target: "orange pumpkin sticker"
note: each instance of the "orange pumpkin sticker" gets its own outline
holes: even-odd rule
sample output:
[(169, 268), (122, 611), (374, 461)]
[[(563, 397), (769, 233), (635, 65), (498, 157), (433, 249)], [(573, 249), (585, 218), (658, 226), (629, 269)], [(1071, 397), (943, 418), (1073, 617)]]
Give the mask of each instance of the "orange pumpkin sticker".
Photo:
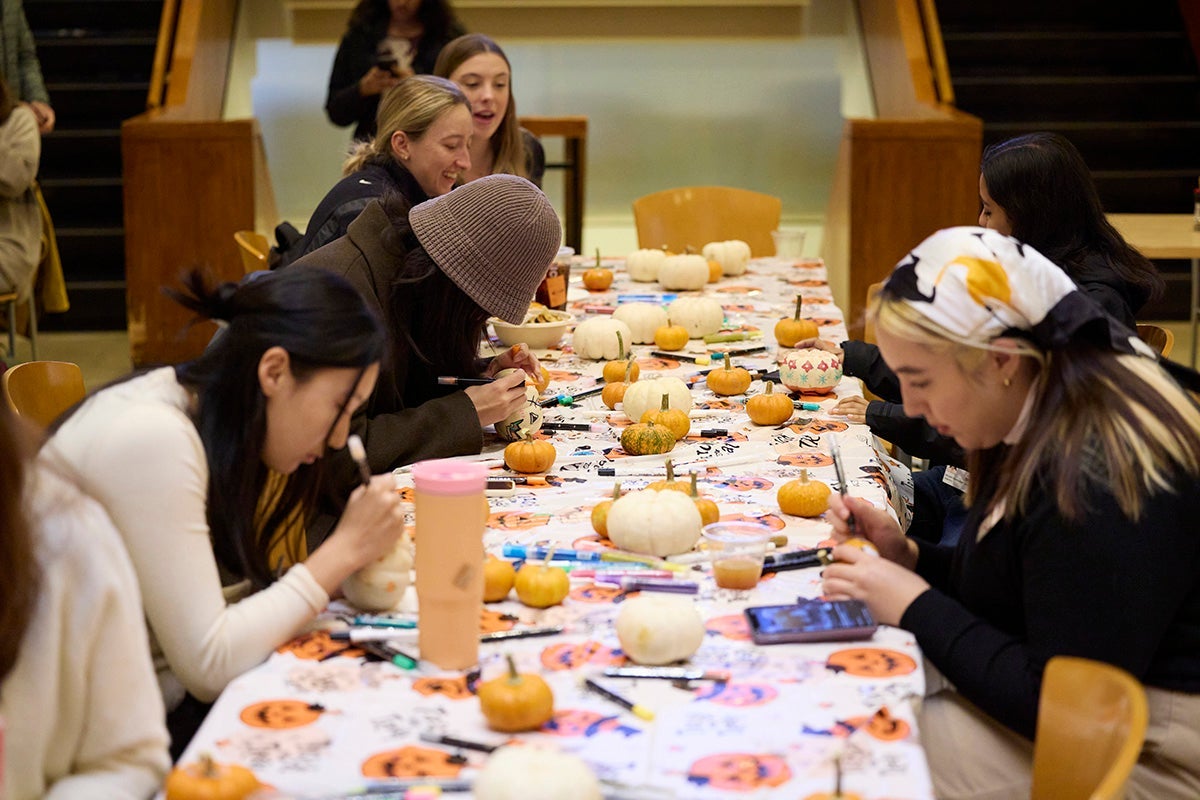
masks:
[(771, 514), (759, 516), (753, 516), (741, 514), (726, 514), (721, 516), (720, 520), (723, 522), (749, 522), (765, 525), (771, 529), (777, 531), (783, 529), (786, 525), (785, 521), (777, 515)]
[(463, 763), (452, 752), (409, 745), (373, 755), (362, 763), (361, 772), (364, 777), (369, 778), (457, 777), (463, 768)]
[(791, 778), (790, 768), (782, 757), (773, 754), (723, 753), (704, 757), (693, 763), (688, 771), (687, 780), (694, 785), (730, 791), (751, 792), (763, 788), (780, 786)]
[(916, 662), (906, 654), (893, 650), (880, 648), (860, 647), (836, 651), (829, 656), (826, 663), (826, 668), (834, 672), (842, 672), (857, 677), (874, 678), (895, 677), (910, 674), (916, 670)]
[(604, 645), (596, 641), (590, 640), (578, 644), (562, 643), (550, 646), (543, 650), (541, 656), (541, 664), (548, 669), (558, 671), (573, 669), (587, 664), (609, 666), (620, 666), (626, 662), (626, 657), (618, 651)]
[(494, 513), (489, 516), (488, 527), (503, 529), (528, 529), (547, 525), (551, 518), (551, 514), (542, 512), (511, 511)]
[(402, 501), (407, 502), (414, 502), (414, 491), (413, 487), (402, 487), (396, 491)]
[(735, 402), (727, 399), (715, 399), (696, 404), (696, 408), (700, 409), (717, 410), (740, 411), (744, 410), (744, 404)]
[(418, 678), (413, 681), (412, 688), (421, 695), (428, 696), (441, 695), (453, 700), (465, 699), (474, 696), (467, 684), (466, 676), (442, 677)]
[(290, 653), (300, 659), (308, 660), (323, 661), (335, 656), (359, 657), (364, 654), (362, 650), (349, 643), (333, 640), (327, 631), (312, 631), (294, 639), (277, 648), (278, 653)]
[(551, 382), (561, 382), (568, 383), (579, 379), (583, 376), (579, 373), (567, 371), (549, 369), (548, 371)]
[(572, 600), (588, 603), (604, 603), (613, 602), (623, 591), (615, 585), (593, 583), (583, 586), (575, 587), (570, 591), (569, 596)]
[(716, 288), (717, 292), (729, 294), (750, 294), (759, 292), (760, 290), (755, 287), (744, 285), (729, 285)]
[(516, 622), (515, 618), (503, 612), (492, 610), (485, 608), (481, 608), (480, 627), (480, 633), (489, 633), (509, 630), (513, 628)]
[(244, 708), (239, 715), (242, 722), (253, 727), (282, 730), (301, 727), (316, 721), (325, 710), (322, 706), (301, 700), (291, 699), (277, 699), (258, 702)]
[(743, 614), (732, 614), (711, 618), (705, 622), (706, 631), (736, 641), (747, 641), (751, 639), (750, 629)]
[(815, 288), (827, 286), (827, 281), (819, 279), (813, 279), (809, 278), (805, 279), (792, 278), (785, 281), (789, 284), (794, 286)]
[(810, 468), (832, 466), (833, 462), (832, 456), (816, 451), (811, 452), (793, 453), (780, 456), (775, 462), (781, 465)]

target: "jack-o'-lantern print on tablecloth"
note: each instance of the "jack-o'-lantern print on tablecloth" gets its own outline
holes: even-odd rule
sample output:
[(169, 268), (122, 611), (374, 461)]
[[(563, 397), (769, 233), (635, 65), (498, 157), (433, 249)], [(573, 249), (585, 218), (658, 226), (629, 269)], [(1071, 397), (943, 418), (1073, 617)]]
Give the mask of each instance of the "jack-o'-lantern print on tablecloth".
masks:
[(417, 678), (413, 680), (412, 685), (413, 690), (426, 697), (435, 696), (445, 697), (451, 700), (462, 700), (472, 698), (474, 694), (469, 687), (466, 676), (438, 676)]
[(696, 700), (709, 702), (722, 706), (737, 708), (766, 705), (778, 697), (778, 690), (766, 683), (731, 681), (710, 683), (696, 690), (695, 695)]
[(315, 722), (326, 710), (322, 705), (296, 699), (275, 699), (257, 702), (243, 709), (240, 715), (241, 721), (250, 726), (277, 730), (301, 727)]
[(611, 733), (626, 737), (636, 736), (642, 733), (640, 729), (624, 723), (620, 716), (602, 714), (588, 709), (556, 709), (549, 721), (543, 726), (542, 731), (555, 736), (572, 738), (576, 737), (591, 738), (601, 734)]
[(464, 767), (464, 759), (448, 751), (409, 745), (372, 755), (361, 764), (362, 777), (379, 779), (396, 778), (456, 778)]
[(355, 658), (364, 655), (364, 651), (349, 642), (335, 640), (331, 638), (328, 631), (319, 630), (304, 634), (282, 645), (276, 651), (280, 653), (288, 653), (300, 659), (321, 661), (339, 656)]
[(826, 668), (832, 672), (865, 678), (893, 678), (909, 674), (915, 671), (918, 666), (913, 658), (896, 650), (874, 647), (856, 647), (838, 650), (830, 654), (826, 661)]
[(553, 671), (570, 670), (585, 666), (621, 666), (628, 660), (620, 651), (593, 640), (578, 643), (560, 643), (551, 645), (543, 649), (541, 655), (541, 664), (545, 669)]
[(694, 762), (688, 770), (687, 780), (695, 785), (735, 792), (753, 792), (766, 788), (779, 787), (791, 778), (791, 771), (784, 757), (769, 753), (730, 752), (707, 756)]

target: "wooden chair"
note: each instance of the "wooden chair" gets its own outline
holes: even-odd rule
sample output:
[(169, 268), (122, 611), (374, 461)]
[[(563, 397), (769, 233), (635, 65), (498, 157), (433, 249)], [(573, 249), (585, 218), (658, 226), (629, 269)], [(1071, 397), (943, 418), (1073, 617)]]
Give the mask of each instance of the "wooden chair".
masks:
[(1148, 324), (1136, 324), (1136, 331), (1139, 337), (1149, 345), (1163, 358), (1169, 358), (1174, 342), (1174, 335), (1171, 330), (1158, 325)]
[(674, 252), (683, 252), (689, 245), (698, 251), (706, 243), (737, 238), (748, 243), (754, 257), (775, 255), (775, 248), (771, 233), (779, 227), (782, 205), (780, 198), (744, 189), (715, 186), (694, 186), (665, 190), (640, 197), (633, 202), (633, 210), (640, 248), (659, 248), (665, 246)]
[(1147, 703), (1142, 685), (1125, 671), (1107, 664), (1081, 658), (1058, 656), (1048, 661), (1043, 678), (1035, 740), (1031, 799), (1039, 800), (1118, 800), (1142, 749), (1148, 718)]
[(11, 367), (3, 375), (4, 394), (8, 405), (18, 416), (29, 420), (43, 428), (47, 427), (64, 412), (83, 399), (86, 393), (82, 372), (78, 365), (69, 362), (49, 361), (30, 361)]
[(265, 270), (269, 268), (267, 259), (270, 248), (269, 240), (264, 235), (252, 230), (240, 230), (234, 233), (234, 239), (239, 248), (245, 274), (260, 270)]
[(518, 124), (540, 139), (546, 136), (564, 138), (563, 161), (547, 162), (546, 170), (562, 170), (564, 174), (564, 206), (563, 210), (564, 244), (573, 247), (577, 253), (582, 253), (582, 233), (585, 198), (586, 153), (588, 116), (520, 116)]

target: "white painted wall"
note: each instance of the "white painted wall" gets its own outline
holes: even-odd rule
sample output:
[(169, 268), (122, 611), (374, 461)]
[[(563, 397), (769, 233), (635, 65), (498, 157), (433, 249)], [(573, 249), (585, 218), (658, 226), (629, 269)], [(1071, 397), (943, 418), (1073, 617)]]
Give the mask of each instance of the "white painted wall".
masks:
[[(594, 41), (506, 40), (502, 42), (514, 68), (514, 90), (520, 112), (531, 114), (586, 114), (589, 118), (588, 165), (584, 249), (619, 255), (637, 247), (630, 204), (637, 195), (688, 183), (733, 185), (781, 196), (785, 224), (807, 229), (806, 253), (819, 252), (821, 223), (828, 198), (843, 117), (872, 115), (854, 14), (843, 0), (813, 0), (806, 15), (807, 35), (798, 40)], [(260, 122), (280, 214), (301, 228), (324, 193), (336, 180), (351, 130), (333, 127), (322, 113), (326, 86), (336, 44), (298, 45), (285, 37), (286, 20), (280, 0), (241, 3), (225, 117), (256, 116)], [(562, 194), (557, 173), (549, 172), (545, 189), (557, 206)], [(553, 160), (557, 143), (547, 139), (547, 156)]]

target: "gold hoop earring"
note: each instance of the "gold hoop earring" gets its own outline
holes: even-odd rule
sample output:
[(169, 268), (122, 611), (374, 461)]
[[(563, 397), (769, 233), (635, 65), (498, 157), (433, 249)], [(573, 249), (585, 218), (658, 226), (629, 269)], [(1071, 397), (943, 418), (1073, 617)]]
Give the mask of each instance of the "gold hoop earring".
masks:
[(1011, 378), (1005, 378), (1003, 382), (1003, 386), (1007, 388), (1011, 387), (1012, 383)]

